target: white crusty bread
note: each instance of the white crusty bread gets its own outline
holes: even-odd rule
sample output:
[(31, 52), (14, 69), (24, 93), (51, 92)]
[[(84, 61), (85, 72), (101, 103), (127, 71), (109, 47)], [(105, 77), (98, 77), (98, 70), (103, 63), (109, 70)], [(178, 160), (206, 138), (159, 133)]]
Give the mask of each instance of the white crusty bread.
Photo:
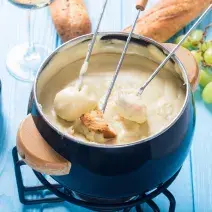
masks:
[(70, 162), (65, 159), (53, 150), (47, 143), (40, 134), (35, 125), (31, 115), (28, 115), (22, 122), (20, 125), (17, 135), (17, 148), (20, 156), (22, 157), (23, 161), (33, 169), (39, 172), (50, 175), (58, 175), (58, 176), (67, 174), (70, 172), (71, 164)]
[(51, 15), (56, 29), (62, 40), (65, 42), (69, 40), (82, 35), (87, 34), (91, 32), (91, 23), (84, 3), (83, 0), (54, 0), (52, 4), (50, 6)]
[[(154, 6), (148, 10), (141, 16), (137, 22), (136, 27), (134, 32), (137, 34), (146, 36), (155, 40), (159, 42), (165, 42), (189, 23), (194, 19), (200, 15), (209, 5), (212, 1), (212, 0), (162, 0)], [(131, 26), (125, 29), (124, 32), (128, 32), (131, 30)]]
[(95, 110), (88, 113), (87, 113), (81, 116), (80, 119), (82, 123), (88, 130), (96, 133), (103, 134), (104, 138), (107, 139), (115, 138), (116, 136), (115, 132), (111, 129), (104, 119), (103, 114), (100, 110)]

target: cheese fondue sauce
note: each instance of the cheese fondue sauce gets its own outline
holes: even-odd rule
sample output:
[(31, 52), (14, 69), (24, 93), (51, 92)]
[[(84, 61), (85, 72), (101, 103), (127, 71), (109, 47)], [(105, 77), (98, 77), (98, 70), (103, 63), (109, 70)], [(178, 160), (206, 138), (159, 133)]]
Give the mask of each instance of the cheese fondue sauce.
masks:
[[(147, 108), (147, 120), (145, 123), (141, 124), (127, 120), (119, 116), (117, 112), (114, 100), (118, 91), (123, 90), (129, 93), (136, 93), (138, 89), (147, 79), (158, 64), (142, 56), (136, 55), (126, 55), (125, 59), (108, 104), (104, 117), (108, 124), (113, 128), (117, 135), (116, 138), (105, 143), (118, 145), (137, 141), (153, 135), (161, 131), (169, 125), (176, 117), (182, 108), (185, 100), (186, 90), (182, 79), (171, 71), (167, 69), (163, 69), (149, 85), (142, 94), (141, 99)], [(75, 137), (88, 142), (88, 140), (82, 135), (72, 130), (72, 126), (77, 123), (64, 121), (56, 115), (53, 105), (55, 95), (60, 91), (66, 87), (75, 85), (79, 72), (84, 61), (84, 58), (68, 65), (57, 74), (51, 78), (41, 93), (39, 102), (42, 106), (43, 111), (51, 122), (61, 131), (65, 133), (69, 133), (72, 132)], [(87, 73), (84, 78), (83, 85), (87, 86), (90, 92), (95, 94), (98, 103), (100, 106), (104, 98), (105, 93), (108, 88), (114, 73), (115, 69), (120, 58), (120, 54), (101, 53), (92, 56), (89, 65)]]

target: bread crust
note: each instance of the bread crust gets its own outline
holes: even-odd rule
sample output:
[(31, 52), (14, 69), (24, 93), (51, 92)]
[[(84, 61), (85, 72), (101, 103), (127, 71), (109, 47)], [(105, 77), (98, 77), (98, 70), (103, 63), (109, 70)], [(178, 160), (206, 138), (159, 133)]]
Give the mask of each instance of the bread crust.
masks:
[(80, 119), (82, 123), (89, 131), (94, 131), (92, 132), (103, 134), (104, 138), (108, 139), (117, 137), (114, 131), (110, 129), (109, 125), (105, 122), (102, 112), (98, 110), (94, 110), (89, 113), (87, 113), (81, 116)]
[[(151, 38), (159, 42), (165, 42), (189, 23), (197, 17), (208, 7), (212, 0), (161, 0), (160, 2), (151, 8), (147, 11), (138, 19), (134, 33), (141, 35)], [(131, 26), (123, 30), (128, 33), (131, 29)]]
[(53, 22), (57, 31), (61, 38), (63, 42), (65, 42), (69, 40), (82, 35), (87, 34), (91, 32), (91, 23), (84, 3), (83, 0), (54, 0), (52, 4), (50, 6), (50, 10)]

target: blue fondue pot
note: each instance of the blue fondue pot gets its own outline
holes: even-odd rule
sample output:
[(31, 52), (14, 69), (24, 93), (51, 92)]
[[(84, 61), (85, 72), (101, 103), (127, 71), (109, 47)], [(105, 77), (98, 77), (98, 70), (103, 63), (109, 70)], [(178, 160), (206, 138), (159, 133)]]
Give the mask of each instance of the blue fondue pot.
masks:
[[(119, 146), (105, 146), (95, 143), (87, 143), (68, 136), (59, 131), (46, 117), (43, 113), (38, 101), (38, 83), (40, 78), (44, 76), (47, 66), (50, 65), (52, 60), (56, 60), (63, 52), (83, 42), (91, 40), (93, 35), (89, 34), (70, 41), (57, 48), (45, 61), (41, 67), (36, 78), (30, 100), (28, 113), (32, 113), (35, 124), (40, 133), (52, 148), (66, 159), (72, 163), (70, 174), (62, 176), (51, 176), (58, 182), (65, 187), (83, 195), (94, 198), (110, 199), (125, 198), (134, 196), (153, 189), (171, 178), (181, 167), (190, 149), (193, 134), (195, 126), (195, 110), (192, 92), (188, 80), (185, 69), (177, 57), (172, 57), (172, 62), (177, 64), (181, 71), (184, 78), (186, 89), (186, 99), (183, 107), (181, 111), (173, 122), (161, 132), (144, 140)], [(131, 42), (141, 46), (146, 46), (151, 44), (157, 47), (166, 53), (169, 51), (156, 42), (148, 38), (134, 35)], [(126, 41), (128, 35), (124, 33), (99, 33), (100, 39), (108, 41), (109, 44), (112, 39)]]

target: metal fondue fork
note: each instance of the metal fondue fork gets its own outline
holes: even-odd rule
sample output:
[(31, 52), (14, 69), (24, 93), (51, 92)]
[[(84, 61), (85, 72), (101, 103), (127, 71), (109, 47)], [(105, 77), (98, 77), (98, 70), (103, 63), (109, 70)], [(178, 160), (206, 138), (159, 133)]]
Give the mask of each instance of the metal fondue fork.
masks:
[(104, 113), (107, 106), (108, 100), (110, 96), (115, 83), (120, 70), (125, 56), (130, 42), (131, 40), (132, 35), (136, 25), (136, 23), (139, 17), (141, 11), (144, 11), (146, 7), (148, 0), (137, 0), (136, 4), (136, 8), (138, 11), (137, 16), (136, 14), (136, 19), (134, 21), (131, 32), (130, 32), (126, 43), (120, 59), (117, 67), (113, 78), (110, 86), (106, 95), (106, 97), (103, 104), (102, 108), (102, 112)]
[[(85, 60), (84, 61), (83, 65), (82, 65), (80, 73), (78, 82), (77, 84), (78, 90), (80, 90), (82, 85), (83, 78), (87, 70), (88, 64), (90, 59), (93, 48), (97, 37), (100, 25), (106, 8), (108, 1), (109, 0), (105, 0), (105, 3), (104, 3), (102, 11), (97, 25), (94, 35), (93, 35), (91, 43), (89, 45)], [(87, 67), (85, 67), (86, 65)]]
[(175, 53), (181, 45), (182, 45), (185, 40), (190, 34), (193, 30), (202, 20), (212, 8), (212, 4), (210, 4), (208, 8), (205, 11), (195, 23), (186, 34), (183, 38), (178, 44), (169, 54), (164, 60), (153, 73), (149, 78), (139, 90), (137, 94), (139, 96), (140, 96), (151, 81), (152, 81), (162, 68)]
[[(110, 86), (107, 93), (102, 109), (103, 113), (104, 113), (107, 106), (107, 103), (110, 96), (116, 80), (122, 64), (132, 36), (136, 23), (137, 20), (141, 11), (144, 10), (147, 3), (147, 0), (144, 1), (140, 0), (141, 1), (137, 1), (136, 8), (137, 9), (139, 10), (134, 23), (131, 31), (128, 38), (123, 52), (118, 65), (115, 73)], [(162, 68), (174, 54), (182, 44), (192, 31), (202, 20), (210, 10), (212, 8), (212, 4), (210, 4), (210, 5), (195, 23), (186, 34), (183, 38), (178, 44), (169, 54), (164, 60), (158, 67), (144, 84), (141, 88), (139, 88), (137, 95), (140, 96), (151, 81), (152, 81)]]

